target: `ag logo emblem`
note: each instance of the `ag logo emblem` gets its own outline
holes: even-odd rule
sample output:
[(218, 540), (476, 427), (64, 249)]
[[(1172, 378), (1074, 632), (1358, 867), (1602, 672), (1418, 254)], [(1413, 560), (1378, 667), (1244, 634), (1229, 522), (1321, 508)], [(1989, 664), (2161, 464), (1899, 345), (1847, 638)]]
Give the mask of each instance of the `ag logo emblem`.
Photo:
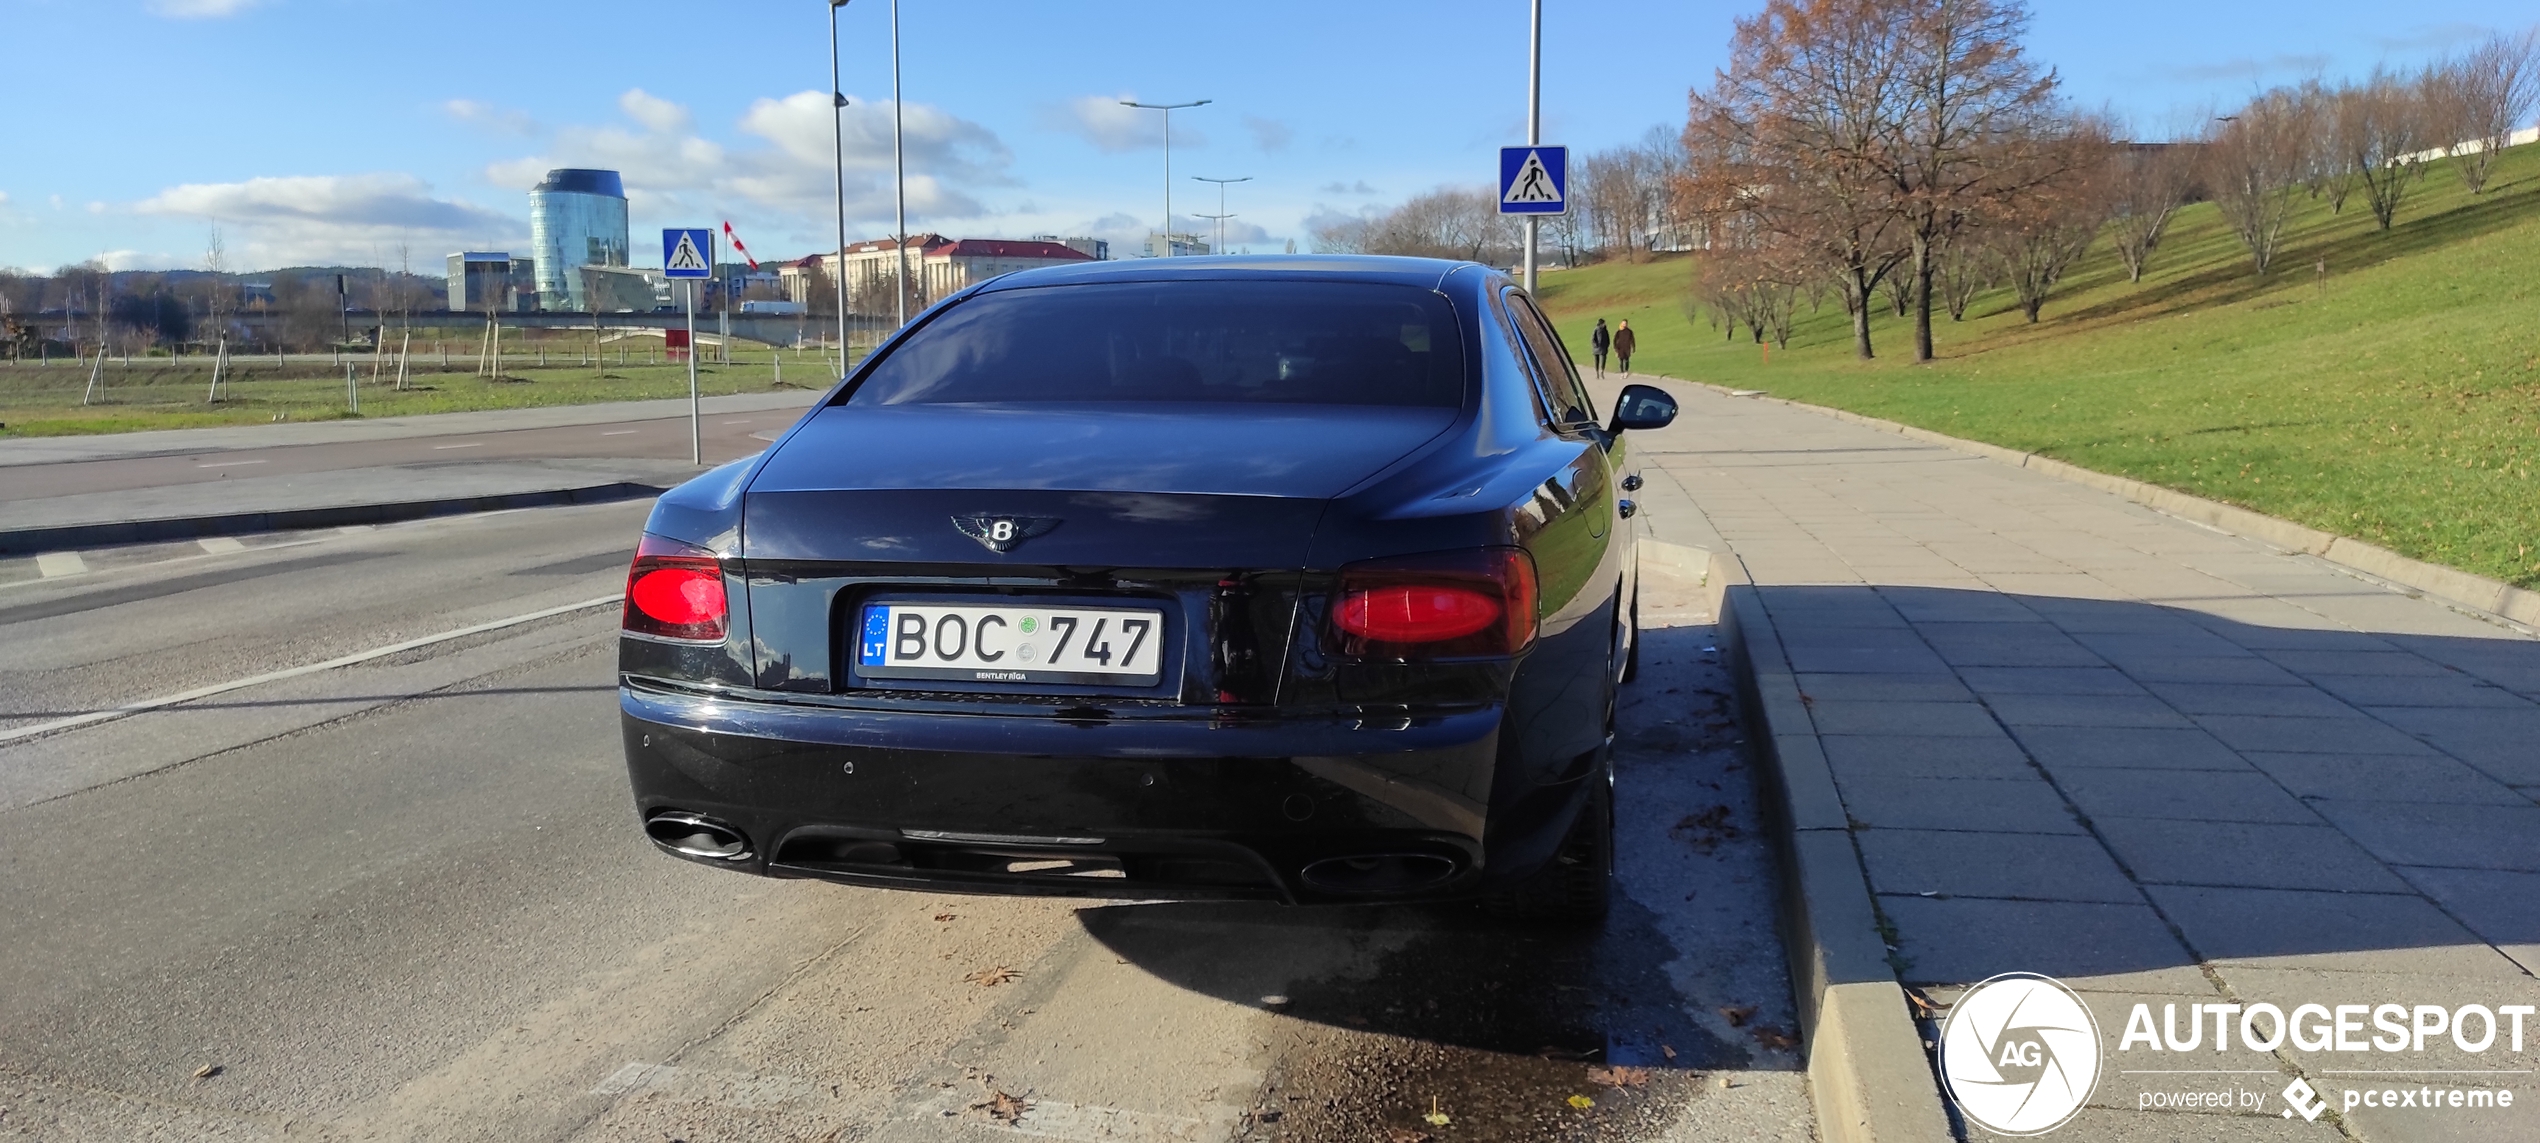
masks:
[(2061, 1126), (2079, 1110), (2092, 1091), (2100, 1070), (2100, 1041), (2094, 1017), (2080, 999), (2058, 981), (2031, 973), (2008, 973), (1980, 982), (1953, 1005), (1942, 1029), (1940, 1053), (1943, 1077), (1954, 1101), (1968, 1118), (1992, 1132), (2014, 1136), (2039, 1135)]
[(1058, 519), (1049, 518), (976, 514), (952, 517), (957, 528), (992, 551), (1000, 553), (1008, 552), (1025, 540), (1044, 534), (1056, 528), (1062, 522)]

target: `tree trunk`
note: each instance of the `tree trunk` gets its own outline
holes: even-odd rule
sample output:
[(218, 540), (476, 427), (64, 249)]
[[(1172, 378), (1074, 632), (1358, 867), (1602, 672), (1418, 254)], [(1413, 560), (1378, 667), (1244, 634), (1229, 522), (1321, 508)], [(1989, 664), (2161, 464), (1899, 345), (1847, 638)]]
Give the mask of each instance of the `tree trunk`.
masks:
[(1875, 284), (1866, 270), (1855, 268), (1848, 271), (1844, 287), (1847, 305), (1852, 322), (1857, 357), (1862, 360), (1874, 359), (1870, 328), (1870, 309), (1875, 301)]
[(1913, 274), (1915, 359), (1918, 363), (1934, 360), (1932, 324), (1932, 283), (1934, 272), (1931, 241), (1926, 236), (1916, 235), (1912, 245)]

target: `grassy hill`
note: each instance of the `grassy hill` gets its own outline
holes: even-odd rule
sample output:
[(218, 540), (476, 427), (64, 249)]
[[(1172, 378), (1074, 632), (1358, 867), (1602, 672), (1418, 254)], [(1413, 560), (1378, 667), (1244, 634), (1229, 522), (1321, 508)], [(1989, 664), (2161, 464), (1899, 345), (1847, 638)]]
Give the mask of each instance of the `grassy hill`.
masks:
[(1914, 365), (1907, 322), (1883, 314), (1873, 325), (1878, 361), (1856, 361), (1839, 299), (1801, 317), (1789, 348), (1766, 351), (1687, 312), (1691, 257), (1589, 267), (1544, 275), (1542, 300), (1574, 347), (1596, 317), (1632, 319), (1645, 369), (1841, 408), (2033, 452), (2247, 507), (2530, 588), (2540, 580), (2540, 271), (2540, 145), (2502, 155), (2484, 195), (2470, 196), (2449, 164), (2429, 166), (2390, 231), (2378, 231), (2359, 194), (2334, 215), (2325, 200), (2306, 200), (2272, 272), (2260, 279), (2211, 203), (2184, 209), (2138, 285), (2103, 240), (2071, 274), (2037, 326), (2025, 323), (2007, 288), (1983, 295), (1958, 324), (1937, 315), (1938, 362)]

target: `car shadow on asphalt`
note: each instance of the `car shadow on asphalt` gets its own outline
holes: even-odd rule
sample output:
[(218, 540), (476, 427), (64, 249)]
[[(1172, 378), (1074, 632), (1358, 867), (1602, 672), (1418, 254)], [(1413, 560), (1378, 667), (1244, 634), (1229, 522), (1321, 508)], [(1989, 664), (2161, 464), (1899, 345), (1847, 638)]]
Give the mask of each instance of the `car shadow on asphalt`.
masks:
[[(1713, 627), (1656, 627), (1645, 634), (1642, 678), (1624, 690), (1617, 720), (1617, 896), (1605, 923), (1590, 932), (1514, 927), (1470, 906), (1288, 907), (1251, 903), (1154, 903), (1088, 908), (1077, 914), (1087, 933), (1115, 956), (1181, 988), (1275, 1014), (1261, 1114), (1428, 1131), (1401, 1111), (1441, 1091), (1476, 1137), (1559, 1138), (1586, 1123), (1567, 1096), (1588, 1092), (1608, 1130), (1635, 1121), (1658, 1131), (1705, 1090), (1732, 1086), (1734, 1074), (1799, 1069), (1788, 981), (1771, 911), (1778, 880)], [(1292, 1118), (1277, 1137), (1316, 1137)]]

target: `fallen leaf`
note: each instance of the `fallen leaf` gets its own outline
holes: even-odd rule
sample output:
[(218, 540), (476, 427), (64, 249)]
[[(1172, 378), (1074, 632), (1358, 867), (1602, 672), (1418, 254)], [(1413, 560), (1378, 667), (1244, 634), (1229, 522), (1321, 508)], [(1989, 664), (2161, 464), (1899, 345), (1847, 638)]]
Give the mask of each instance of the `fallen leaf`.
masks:
[(1583, 1110), (1594, 1107), (1594, 1101), (1588, 1096), (1581, 1094), (1573, 1094), (1566, 1099), (1567, 1104), (1574, 1108)]
[(1020, 971), (1004, 966), (996, 966), (969, 974), (962, 978), (966, 982), (977, 984), (983, 987), (993, 986), (1019, 979)]
[(947, 912), (937, 914), (933, 916), (933, 920), (937, 922), (947, 922), (956, 918), (958, 914)]
[(195, 1070), (191, 1075), (198, 1080), (211, 1078), (222, 1074), (225, 1070), (221, 1064), (206, 1064)]
[(1424, 1121), (1433, 1126), (1446, 1126), (1451, 1122), (1450, 1117), (1440, 1110), (1438, 1097), (1433, 1096), (1431, 1112), (1423, 1116)]
[(1755, 1006), (1724, 1006), (1717, 1009), (1732, 1027), (1743, 1027), (1757, 1010)]
[(1590, 1082), (1605, 1086), (1621, 1088), (1641, 1085), (1649, 1079), (1649, 1073), (1647, 1068), (1617, 1065), (1612, 1067), (1591, 1067), (1586, 1074)]
[(1010, 1125), (1017, 1124), (1031, 1107), (1031, 1101), (1002, 1091), (993, 1091), (989, 1100), (971, 1105), (973, 1110), (985, 1110), (991, 1119)]
[(1543, 1059), (1583, 1061), (1601, 1053), (1601, 1048), (1578, 1049), (1561, 1047), (1557, 1045), (1544, 1045), (1538, 1049), (1536, 1055)]
[(1715, 851), (1722, 843), (1742, 836), (1741, 829), (1731, 821), (1732, 810), (1724, 804), (1716, 804), (1710, 808), (1699, 813), (1686, 815), (1670, 828), (1670, 832), (1681, 836), (1699, 852), (1707, 854)]
[(1353, 1026), (1364, 1027), (1368, 1026), (1370, 1022), (1368, 1018), (1362, 1015), (1353, 1014), (1345, 1017), (1345, 1021)]
[(1798, 1042), (1795, 1036), (1785, 1030), (1769, 1025), (1758, 1025), (1751, 1033), (1759, 1044), (1769, 1049), (1778, 1050), (1788, 1050), (1795, 1047)]
[(1678, 1053), (1671, 1046), (1662, 1043), (1660, 1047), (1663, 1055), (1666, 1059), (1671, 1061), (1677, 1058)]

